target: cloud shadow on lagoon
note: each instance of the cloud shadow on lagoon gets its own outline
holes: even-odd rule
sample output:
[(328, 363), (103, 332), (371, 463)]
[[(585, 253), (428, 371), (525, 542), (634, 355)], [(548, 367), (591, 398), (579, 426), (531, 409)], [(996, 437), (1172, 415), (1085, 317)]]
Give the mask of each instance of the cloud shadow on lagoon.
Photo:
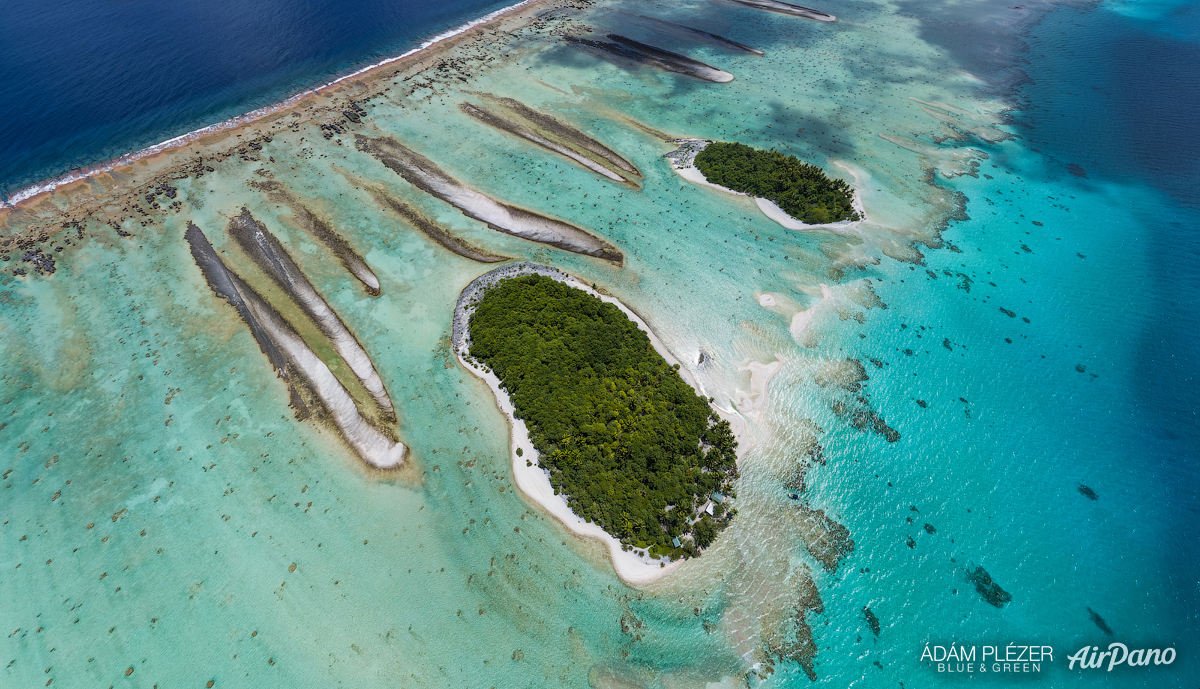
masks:
[[(722, 108), (721, 88), (738, 88), (738, 81), (752, 78), (732, 60), (740, 52), (714, 47), (702, 41), (688, 39), (685, 34), (656, 31), (632, 17), (614, 11), (592, 21), (590, 38), (616, 32), (664, 49), (700, 60), (734, 74), (734, 83), (728, 86), (668, 72), (616, 56), (599, 57), (564, 41), (538, 53), (532, 60), (537, 67), (564, 67), (586, 73), (613, 65), (629, 74), (636, 85), (620, 87), (620, 96), (634, 96), (633, 89), (643, 89), (655, 94), (654, 103), (691, 105), (698, 98), (702, 107), (691, 113), (686, 123), (687, 131), (674, 131), (671, 125), (632, 108), (612, 107), (631, 118), (672, 135), (734, 140), (764, 148), (776, 147), (783, 152), (811, 158), (818, 155), (836, 158), (855, 156), (850, 127), (799, 109), (789, 108), (783, 99), (765, 94), (747, 110), (735, 112)], [(779, 47), (813, 43), (823, 37), (806, 30), (814, 23), (798, 18), (775, 24), (757, 21), (762, 14), (775, 21), (770, 13), (726, 3), (708, 2), (698, 5), (698, 11), (678, 16), (655, 12), (653, 16), (738, 41), (768, 53)], [(838, 85), (813, 80), (810, 87), (832, 90)], [(733, 117), (754, 117), (746, 126), (734, 127)], [(733, 31), (735, 18), (740, 25), (753, 24), (753, 30)], [(753, 65), (760, 57), (742, 54), (743, 64)], [(599, 94), (600, 88), (587, 82), (579, 87)], [(620, 98), (625, 103), (646, 103), (646, 98)], [(650, 14), (655, 7), (634, 7), (640, 14)], [(818, 29), (828, 30), (833, 25), (821, 24)], [(705, 101), (717, 103), (704, 108)]]

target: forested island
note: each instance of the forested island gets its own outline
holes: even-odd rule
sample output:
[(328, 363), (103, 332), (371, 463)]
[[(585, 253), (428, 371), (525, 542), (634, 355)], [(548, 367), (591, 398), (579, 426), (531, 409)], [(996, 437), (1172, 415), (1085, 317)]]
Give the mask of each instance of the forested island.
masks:
[[(651, 556), (690, 557), (709, 545), (735, 514), (724, 498), (734, 496), (732, 481), (737, 477), (735, 440), (728, 422), (718, 418), (707, 401), (692, 389), (653, 347), (649, 337), (617, 307), (547, 276), (534, 274), (504, 279), (483, 293), (469, 318), (470, 358), (491, 368), (508, 394), (517, 417), (525, 421), (541, 466), (548, 470), (555, 493), (564, 495), (571, 510), (620, 540), (623, 549), (645, 548)], [(712, 514), (701, 508), (711, 503)]]
[(853, 221), (861, 219), (853, 207), (853, 189), (844, 181), (830, 178), (818, 167), (804, 162), (794, 156), (785, 155), (775, 150), (763, 151), (739, 143), (712, 142), (696, 155), (693, 163), (710, 183), (772, 201), (789, 215), (807, 224), (823, 224), (848, 220)]

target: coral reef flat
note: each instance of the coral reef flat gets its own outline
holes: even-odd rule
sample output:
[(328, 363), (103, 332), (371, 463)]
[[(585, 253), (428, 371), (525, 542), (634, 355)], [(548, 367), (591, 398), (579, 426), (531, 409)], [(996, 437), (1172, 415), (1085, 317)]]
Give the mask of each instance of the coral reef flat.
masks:
[[(49, 179), (0, 179), (0, 558), (0, 687), (613, 687), (662, 688), (841, 686), (961, 689), (968, 681), (919, 660), (927, 641), (1048, 643), (1059, 653), (1032, 682), (1067, 687), (1079, 678), (1061, 657), (1086, 643), (1174, 642), (1174, 663), (1105, 674), (1113, 687), (1182, 686), (1200, 674), (1195, 607), (1197, 476), (1197, 215), (1195, 15), (1168, 4), (847, 3), (810, 10), (763, 0), (548, 0), (419, 8), (446, 13), (405, 41), (374, 45), (319, 79), (274, 83), (269, 59), (294, 60), (324, 40), (389, 30), (413, 17), (392, 4), (378, 25), (360, 20), (369, 2), (322, 24), (324, 8), (212, 3), (136, 9), (194, 33), (186, 42), (119, 42), (121, 57), (163, 67), (162, 83), (186, 92), (194, 81), (164, 78), (183, 53), (198, 80), (228, 64), (266, 85), (247, 111), (162, 122), (132, 106), (176, 91), (100, 82), (150, 148), (126, 148), (88, 115)], [(535, 458), (533, 442), (500, 382), (463, 352), (473, 285), (526, 270), (564, 280), (620, 312), (738, 438), (733, 492), (707, 495), (687, 521), (737, 514), (694, 558), (676, 559), (672, 516), (609, 515), (636, 540), (625, 544), (574, 513)], [(859, 221), (808, 225), (689, 174), (684, 143), (730, 141), (806, 161), (853, 188)], [(596, 441), (637, 433), (625, 410), (661, 415), (673, 407), (614, 385), (573, 434)], [(78, 8), (19, 1), (6, 18), (24, 39), (0, 43), (8, 63), (38, 67), (28, 22)], [(63, 116), (13, 97), (0, 104), (0, 130)], [(657, 477), (647, 493), (677, 491), (668, 452), (627, 455)], [(110, 23), (134, 7), (110, 3), (90, 21), (53, 27), (57, 36)], [(0, 170), (14, 169), (11, 146), (42, 131), (29, 124), (0, 140)], [(63, 75), (121, 74), (77, 51)], [(592, 354), (607, 344), (602, 328), (571, 346)], [(591, 481), (597, 510), (617, 481)], [(971, 683), (1011, 685), (1005, 674)]]

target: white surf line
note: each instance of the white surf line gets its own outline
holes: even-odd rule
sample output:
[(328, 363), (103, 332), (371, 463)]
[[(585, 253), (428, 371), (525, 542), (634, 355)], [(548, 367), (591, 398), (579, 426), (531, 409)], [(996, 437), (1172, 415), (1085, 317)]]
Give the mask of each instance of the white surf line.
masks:
[(334, 86), (378, 68), (401, 60), (500, 17), (505, 14), (542, 0), (523, 0), (518, 3), (495, 11), (438, 34), (424, 41), (416, 47), (396, 56), (379, 61), (319, 86), (303, 90), (278, 103), (260, 108), (218, 123), (197, 129), (109, 161), (81, 168), (19, 190), (9, 197), (0, 196), (0, 208), (11, 208), (28, 199), (54, 189), (132, 164), (139, 160), (171, 148), (182, 147), (208, 134), (240, 127), (295, 104), (305, 97), (315, 95)]

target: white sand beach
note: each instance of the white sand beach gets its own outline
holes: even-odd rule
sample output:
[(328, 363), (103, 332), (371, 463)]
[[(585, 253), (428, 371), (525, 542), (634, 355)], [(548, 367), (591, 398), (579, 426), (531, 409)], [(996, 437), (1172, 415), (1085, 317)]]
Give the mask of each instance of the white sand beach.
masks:
[[(771, 200), (753, 196), (756, 205), (763, 214), (786, 229), (795, 230), (824, 230), (848, 236), (855, 234), (852, 230), (866, 219), (856, 184), (853, 206), (861, 219), (857, 221), (848, 220), (818, 225), (807, 224), (791, 216)], [(737, 196), (750, 196), (740, 192), (709, 182), (693, 162), (696, 154), (702, 150), (711, 142), (703, 139), (680, 139), (673, 142), (681, 144), (680, 148), (667, 155), (673, 170), (682, 177), (690, 182)]]
[[(571, 511), (564, 496), (555, 495), (548, 472), (537, 464), (538, 453), (530, 440), (525, 422), (515, 417), (512, 403), (495, 374), (464, 358), (466, 329), (467, 315), (461, 300), (455, 316), (456, 323), (454, 349), (459, 361), (465, 369), (485, 382), (495, 396), (498, 406), (508, 420), (511, 433), (510, 455), (515, 483), (523, 494), (554, 517), (576, 535), (598, 539), (607, 547), (614, 569), (622, 581), (631, 584), (648, 584), (681, 567), (686, 560), (677, 560), (669, 563), (634, 552), (623, 550), (620, 541), (595, 524), (586, 521)], [(538, 272), (585, 292), (617, 307), (646, 333), (656, 351), (671, 365), (680, 364), (643, 320), (637, 314), (613, 297), (602, 294), (575, 278), (554, 269), (522, 270), (528, 263), (517, 266), (506, 266), (505, 277)], [(704, 395), (691, 374), (681, 364), (678, 373), (699, 395)]]

